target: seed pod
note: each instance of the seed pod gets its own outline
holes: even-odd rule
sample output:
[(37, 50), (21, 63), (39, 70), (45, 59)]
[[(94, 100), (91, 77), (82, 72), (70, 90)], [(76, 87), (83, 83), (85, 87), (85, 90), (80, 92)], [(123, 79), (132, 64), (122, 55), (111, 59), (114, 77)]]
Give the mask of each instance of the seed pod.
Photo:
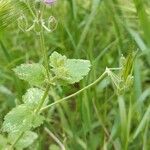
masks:
[(18, 19), (17, 22), (18, 20), (18, 26), (24, 33), (26, 31), (28, 27), (28, 23), (27, 19), (25, 15), (21, 15)]
[(54, 31), (57, 27), (57, 20), (52, 16), (50, 16), (48, 20), (48, 28), (52, 31)]

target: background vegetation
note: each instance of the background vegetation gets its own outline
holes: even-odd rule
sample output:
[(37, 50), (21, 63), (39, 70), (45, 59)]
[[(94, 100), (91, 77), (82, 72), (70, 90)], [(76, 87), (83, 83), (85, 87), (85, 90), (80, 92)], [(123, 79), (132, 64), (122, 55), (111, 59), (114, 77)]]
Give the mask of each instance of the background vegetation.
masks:
[[(72, 86), (62, 87), (58, 87), (57, 91), (54, 96), (60, 97), (64, 97), (80, 89), (86, 85), (97, 79), (100, 74), (105, 70), (106, 66), (111, 67), (115, 67), (119, 65), (119, 60), (122, 53), (125, 57), (131, 52), (138, 50), (139, 54), (134, 63), (134, 82), (133, 86), (123, 97), (123, 102), (118, 104), (118, 97), (115, 93), (110, 81), (108, 78), (99, 84), (67, 102), (62, 103), (51, 108), (46, 113), (48, 117), (45, 123), (35, 131), (40, 135), (37, 141), (28, 149), (43, 150), (50, 146), (51, 149), (57, 146), (56, 141), (43, 129), (46, 127), (63, 143), (67, 150), (94, 150), (98, 149), (133, 150), (150, 150), (150, 127), (149, 123), (150, 117), (150, 44), (150, 0), (65, 0), (61, 1), (59, 0), (56, 4), (50, 7), (45, 10), (45, 17), (54, 16), (58, 22), (58, 28), (52, 33), (45, 33), (46, 47), (50, 55), (54, 51), (60, 52), (70, 58), (78, 58), (89, 59), (93, 65), (89, 75), (81, 82)], [(16, 21), (17, 17), (9, 15), (9, 19), (6, 15), (0, 25), (7, 19), (12, 23), (8, 28), (0, 28), (0, 126), (2, 125), (3, 119), (7, 112), (17, 105), (21, 103), (21, 97), (29, 86), (26, 82), (18, 79), (11, 69), (22, 63), (42, 60), (42, 53), (39, 48), (39, 36), (33, 31), (24, 33), (19, 29)], [(29, 23), (32, 23), (32, 18), (27, 7), (22, 13), (28, 15)], [(22, 9), (20, 5), (15, 5), (15, 0), (13, 5), (18, 9)], [(10, 6), (7, 11), (16, 11)]]

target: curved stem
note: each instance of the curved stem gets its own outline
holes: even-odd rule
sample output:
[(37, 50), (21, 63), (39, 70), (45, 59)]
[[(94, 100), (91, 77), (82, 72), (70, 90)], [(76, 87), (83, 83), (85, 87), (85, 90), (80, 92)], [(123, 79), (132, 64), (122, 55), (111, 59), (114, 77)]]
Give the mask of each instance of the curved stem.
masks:
[(46, 127), (44, 129), (55, 142), (60, 146), (61, 150), (66, 150), (64, 145), (63, 144), (51, 131)]
[(99, 78), (92, 83), (83, 88), (75, 93), (72, 94), (59, 100), (58, 100), (55, 102), (42, 108), (41, 111), (46, 110), (46, 109), (51, 107), (57, 104), (69, 99), (79, 94), (85, 90), (89, 89), (90, 88), (96, 84), (101, 81), (106, 77), (107, 73), (106, 70)]

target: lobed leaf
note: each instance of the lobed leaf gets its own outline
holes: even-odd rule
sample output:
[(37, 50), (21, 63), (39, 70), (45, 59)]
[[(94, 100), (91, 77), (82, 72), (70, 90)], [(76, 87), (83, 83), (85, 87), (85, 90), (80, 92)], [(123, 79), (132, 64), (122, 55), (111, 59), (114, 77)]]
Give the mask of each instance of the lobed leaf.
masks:
[[(36, 88), (31, 88), (27, 90), (27, 91), (23, 97), (23, 102), (28, 105), (31, 106), (37, 107), (37, 106), (39, 102), (42, 98), (44, 94), (44, 91), (40, 89)], [(45, 101), (46, 103), (47, 101), (48, 100)], [(48, 97), (46, 98), (48, 99)]]
[(83, 77), (87, 75), (90, 70), (91, 63), (89, 62), (91, 61), (79, 59), (68, 59), (65, 66), (68, 71), (68, 73), (70, 77), (70, 80), (69, 78), (68, 83), (72, 84), (76, 82), (79, 82), (82, 78), (83, 80)]
[(7, 139), (2, 135), (0, 135), (0, 150), (4, 150), (6, 148), (7, 144)]
[(13, 69), (15, 73), (19, 78), (28, 82), (29, 82), (29, 84), (37, 86), (39, 86), (43, 84), (45, 80), (46, 76), (46, 71), (43, 65), (42, 65), (38, 63), (35, 63), (31, 64), (20, 64), (22, 65), (15, 67), (17, 68)]
[(62, 55), (56, 52), (53, 52), (50, 57), (50, 66), (54, 68), (61, 67), (62, 66), (63, 68), (67, 60), (67, 57), (64, 55)]
[(83, 77), (87, 75), (90, 70), (91, 65), (90, 61), (86, 60), (78, 59), (67, 59), (66, 56), (62, 56), (62, 55), (56, 52), (53, 52), (51, 56), (50, 57), (50, 65), (52, 68), (51, 70), (53, 73), (57, 78), (58, 79), (63, 81), (69, 84), (73, 84), (80, 81), (80, 80), (84, 78)]
[(35, 112), (31, 109), (32, 108), (24, 104), (23, 104), (13, 109), (5, 116), (2, 129), (3, 129), (4, 132), (12, 133), (17, 132), (24, 132), (30, 130), (32, 128), (34, 128), (42, 124), (44, 119), (45, 118), (41, 116), (34, 113)]
[(43, 121), (45, 120), (45, 117), (38, 114), (34, 114), (33, 116), (32, 125), (33, 128), (39, 127), (42, 123), (43, 125)]
[[(26, 148), (32, 144), (38, 137), (38, 136), (35, 132), (29, 131), (28, 131), (23, 134), (23, 135), (15, 145), (15, 148), (18, 150), (20, 150)], [(14, 140), (14, 138), (15, 140), (17, 136), (18, 138), (20, 134), (18, 131), (17, 133), (13, 133), (9, 134), (8, 139), (11, 144), (13, 144)]]

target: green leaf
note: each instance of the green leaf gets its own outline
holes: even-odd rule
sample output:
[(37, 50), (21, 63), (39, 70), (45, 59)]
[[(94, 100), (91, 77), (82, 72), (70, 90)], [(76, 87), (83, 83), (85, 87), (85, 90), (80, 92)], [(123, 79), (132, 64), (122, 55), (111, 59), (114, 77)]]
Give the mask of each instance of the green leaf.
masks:
[(131, 75), (132, 75), (134, 62), (136, 55), (136, 53), (132, 53), (134, 52), (130, 53), (129, 53), (127, 57), (125, 58), (122, 56), (120, 60), (121, 62), (120, 66), (121, 65), (120, 67), (122, 68), (120, 72), (120, 75), (124, 82), (125, 81), (126, 81), (128, 76)]
[[(34, 132), (28, 131), (24, 133), (24, 134), (15, 145), (15, 148), (19, 150), (24, 149), (22, 148), (26, 148), (32, 144), (38, 137), (38, 135)], [(14, 138), (15, 140), (17, 136), (18, 138), (20, 134), (18, 131), (17, 133), (13, 133), (9, 134), (8, 139), (11, 144), (13, 144), (14, 140)]]
[(62, 56), (62, 55), (56, 52), (54, 52), (50, 57), (50, 66), (52, 67), (51, 71), (53, 72), (54, 76), (56, 76), (58, 80), (58, 81), (62, 81), (69, 84), (73, 84), (80, 81), (80, 80), (84, 78), (83, 77), (87, 75), (90, 70), (91, 63), (89, 62), (91, 61), (79, 59), (67, 59), (66, 56)]
[(4, 150), (6, 148), (7, 144), (7, 139), (2, 135), (0, 135), (0, 150)]
[[(23, 101), (24, 103), (30, 105), (28, 106), (32, 106), (37, 107), (37, 106), (39, 102), (42, 98), (44, 94), (44, 91), (40, 89), (36, 88), (30, 88), (30, 90), (29, 88), (23, 97)], [(48, 96), (47, 99), (45, 102), (46, 103), (48, 99)]]
[(65, 66), (68, 71), (68, 73), (70, 77), (68, 81), (68, 83), (72, 84), (76, 82), (79, 82), (82, 78), (83, 80), (83, 77), (87, 75), (90, 70), (90, 65), (91, 67), (90, 61), (86, 60), (78, 59), (68, 59), (65, 65)]
[(39, 86), (44, 83), (46, 76), (46, 71), (44, 67), (43, 66), (43, 65), (36, 63), (32, 63), (34, 64), (22, 64), (19, 66), (18, 66), (14, 69), (13, 69), (16, 74), (19, 78), (28, 82), (29, 82), (29, 84), (37, 86)]
[(42, 124), (44, 119), (44, 117), (38, 115), (34, 113), (35, 112), (31, 109), (32, 108), (24, 104), (22, 105), (21, 105), (13, 109), (5, 116), (2, 129), (3, 129), (4, 132), (12, 133), (15, 132), (24, 132), (29, 130), (33, 127), (34, 128)]
[(150, 114), (150, 105), (149, 105), (143, 117), (136, 130), (135, 129), (135, 133), (133, 135), (133, 139), (134, 139), (141, 133), (139, 132), (143, 132), (142, 131), (146, 126), (147, 122), (148, 124), (150, 120), (149, 118)]
[(45, 117), (38, 114), (34, 114), (33, 116), (32, 125), (33, 128), (39, 127), (42, 123), (43, 125), (43, 121), (45, 120)]
[(32, 117), (31, 113), (32, 114), (31, 110), (26, 106), (25, 105), (21, 105), (13, 109), (5, 116), (3, 126), (3, 131), (8, 132), (14, 132), (23, 131), (30, 130), (31, 126), (32, 119), (31, 115)]
[(53, 52), (50, 57), (50, 66), (54, 68), (60, 67), (64, 67), (65, 64), (67, 60), (67, 57), (64, 55), (62, 55), (56, 52)]
[(120, 133), (122, 141), (123, 142), (125, 142), (127, 137), (127, 126), (128, 124), (127, 119), (127, 115), (126, 111), (127, 113), (126, 108), (125, 101), (123, 96), (118, 96), (119, 111), (120, 119), (121, 132)]

